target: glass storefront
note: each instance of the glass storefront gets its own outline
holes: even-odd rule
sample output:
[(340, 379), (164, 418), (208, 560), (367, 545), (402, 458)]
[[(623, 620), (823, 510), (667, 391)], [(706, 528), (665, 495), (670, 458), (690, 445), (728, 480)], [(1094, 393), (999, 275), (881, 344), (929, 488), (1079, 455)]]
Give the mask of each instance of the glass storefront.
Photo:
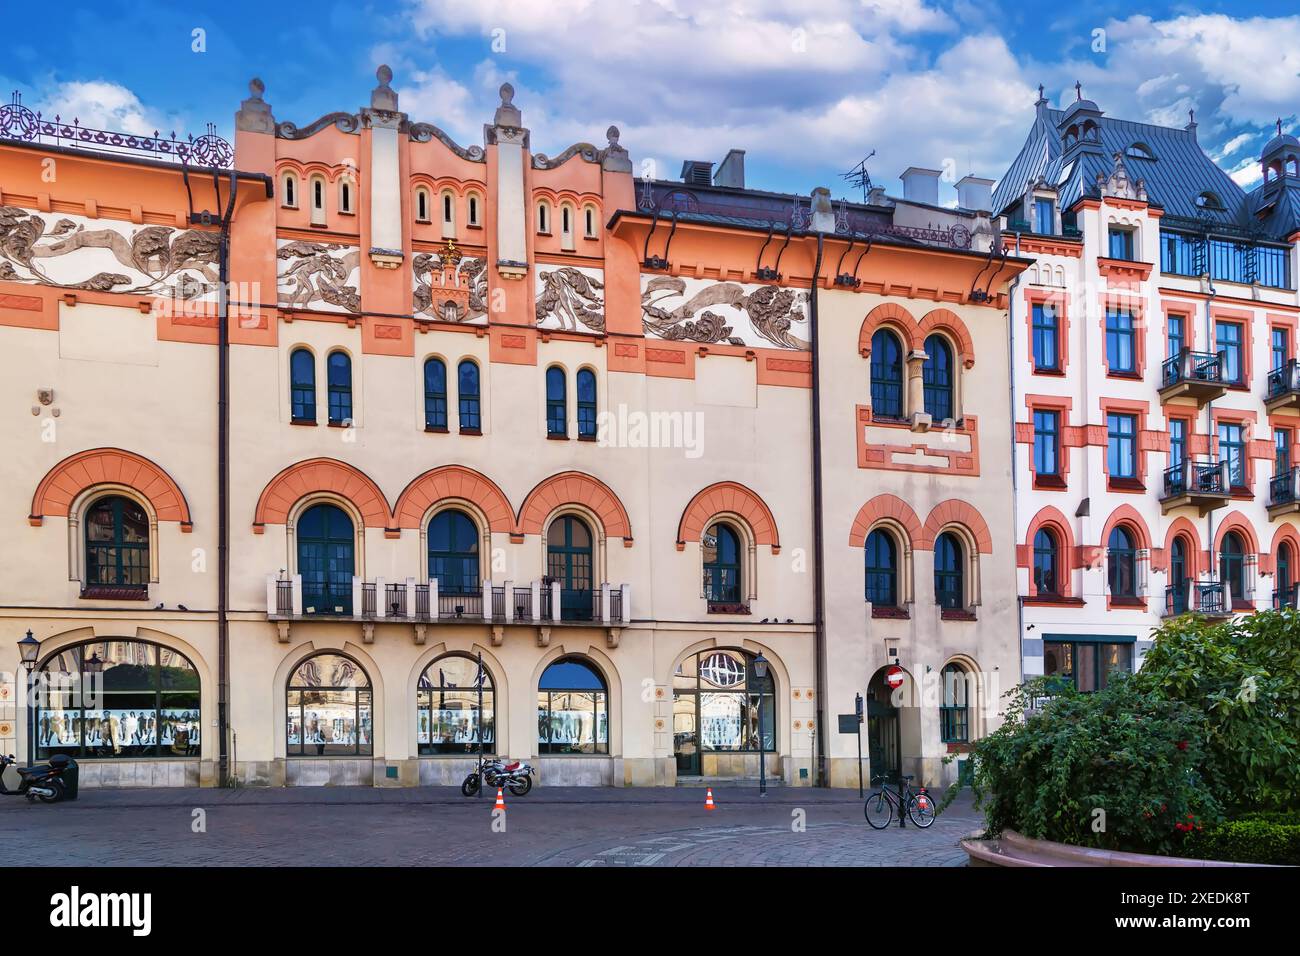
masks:
[(1112, 672), (1119, 671), (1131, 673), (1133, 666), (1133, 642), (1112, 642), (1082, 639), (1069, 640), (1044, 640), (1044, 675), (1070, 683), (1082, 693), (1105, 689)]
[(192, 663), (180, 652), (153, 643), (131, 640), (94, 641), (67, 648), (45, 660), (38, 677), (35, 722), (38, 759), (45, 759), (58, 753), (84, 758), (199, 756), (201, 721), (199, 677)]
[(593, 667), (581, 659), (565, 658), (550, 665), (542, 674), (538, 689), (538, 754), (605, 754), (609, 752), (608, 695), (604, 680)]
[(320, 653), (302, 662), (291, 675), (286, 691), (286, 753), (290, 756), (367, 756), (371, 754), (373, 725), (371, 684), (364, 670), (352, 659), (339, 654)]
[(700, 773), (702, 752), (774, 751), (776, 718), (774, 683), (770, 672), (762, 679), (753, 673), (753, 656), (742, 651), (728, 650), (709, 650), (683, 661), (674, 677), (673, 730), (679, 774), (692, 775)]
[(479, 745), (479, 729), (481, 725), (484, 753), (495, 754), (494, 727), (494, 691), (492, 679), (485, 667), (481, 671), (477, 661), (463, 655), (454, 654), (441, 657), (429, 664), (420, 676), (417, 691), (417, 742), (419, 755), (458, 754), (477, 753)]

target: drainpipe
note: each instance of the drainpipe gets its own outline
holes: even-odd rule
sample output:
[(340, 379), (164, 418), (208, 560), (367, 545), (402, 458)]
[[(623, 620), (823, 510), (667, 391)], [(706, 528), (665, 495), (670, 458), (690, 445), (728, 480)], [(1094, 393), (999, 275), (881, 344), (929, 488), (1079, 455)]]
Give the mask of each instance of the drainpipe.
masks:
[(229, 477), (230, 427), (229, 404), (229, 297), (228, 290), (230, 225), (238, 189), (238, 177), (233, 168), (229, 175), (229, 196), (220, 224), (219, 255), (218, 324), (218, 647), (219, 665), (218, 690), (219, 786), (226, 787), (229, 782), (230, 765), (228, 743), (229, 723)]
[[(1013, 540), (1013, 563), (1016, 585), (1018, 591), (1018, 568), (1014, 562), (1015, 549), (1020, 541), (1019, 524), (1019, 500), (1017, 461), (1015, 348), (1014, 343), (1016, 297), (1023, 275), (1022, 271), (1013, 278), (1009, 291), (1008, 312), (1008, 375), (1010, 434)], [(1019, 659), (1018, 664), (1021, 681), (1025, 680), (1023, 647), (1024, 635), (1024, 621), (1023, 602), (1017, 593), (1018, 651)], [(1016, 237), (1015, 255), (1019, 259), (1021, 251), (1021, 237), (1018, 231)], [(1031, 555), (1029, 573), (1032, 584), (1033, 564)]]
[(810, 300), (809, 309), (812, 387), (811, 394), (811, 409), (813, 493), (815, 615), (815, 649), (816, 723), (815, 782), (817, 786), (828, 786), (825, 763), (827, 730), (825, 706), (826, 694), (826, 662), (824, 545), (820, 389), (818, 303), (818, 290), (824, 250), (824, 234), (818, 231), (816, 260), (810, 284)]
[[(1212, 313), (1212, 304), (1217, 294), (1211, 273), (1207, 271), (1205, 278), (1209, 294), (1205, 302), (1205, 324), (1206, 342), (1211, 350), (1217, 344)], [(1208, 569), (1212, 579), (1217, 572), (1214, 548), (1214, 512), (1211, 508), (1206, 515), (1207, 530), (1206, 549), (1209, 554)], [(1215, 434), (1213, 414), (1213, 400), (1206, 402), (1207, 436), (1212, 443), (1215, 439)], [(1206, 266), (1209, 270), (1209, 254), (1207, 248)], [(1256, 565), (1256, 578), (1258, 578), (1258, 569)], [(1251, 342), (1253, 347), (1253, 336)]]

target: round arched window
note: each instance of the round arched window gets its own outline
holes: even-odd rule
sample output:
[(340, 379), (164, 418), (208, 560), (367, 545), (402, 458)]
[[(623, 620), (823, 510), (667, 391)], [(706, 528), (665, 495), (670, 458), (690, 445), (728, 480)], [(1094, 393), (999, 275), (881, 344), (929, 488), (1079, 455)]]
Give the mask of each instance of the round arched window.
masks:
[(547, 667), (541, 676), (538, 687), (538, 754), (605, 754), (609, 752), (608, 693), (604, 678), (586, 661), (579, 658), (561, 658)]
[(35, 712), (35, 731), (38, 757), (42, 760), (59, 753), (85, 758), (152, 757), (199, 757), (202, 722), (198, 671), (186, 656), (176, 650), (145, 641), (112, 639), (85, 643), (63, 649), (45, 660), (39, 671), (49, 692), (38, 697)]
[(674, 744), (679, 774), (692, 775), (714, 771), (701, 756), (713, 752), (756, 751), (775, 751), (776, 714), (774, 682), (769, 665), (763, 677), (758, 675), (754, 655), (740, 650), (711, 649), (689, 657), (679, 666), (674, 678)]
[(146, 591), (150, 575), (149, 536), (149, 520), (144, 508), (132, 498), (116, 495), (98, 499), (86, 511), (84, 522), (85, 526), (86, 589), (112, 589), (116, 591)]
[(741, 576), (742, 572), (740, 539), (734, 529), (725, 523), (718, 523), (711, 526), (701, 539), (704, 559), (704, 585), (705, 595), (710, 606), (724, 606), (737, 605), (742, 602)]
[(417, 740), (419, 754), (424, 755), (476, 753), (478, 749), (480, 728), (484, 753), (495, 753), (494, 726), (494, 688), (490, 673), (475, 660), (465, 655), (451, 654), (439, 658), (429, 664), (421, 674), (417, 689)]
[(299, 664), (290, 676), (286, 691), (286, 753), (290, 756), (357, 756), (372, 754), (372, 693), (370, 679), (362, 667), (350, 657), (335, 653), (324, 652), (308, 658)]

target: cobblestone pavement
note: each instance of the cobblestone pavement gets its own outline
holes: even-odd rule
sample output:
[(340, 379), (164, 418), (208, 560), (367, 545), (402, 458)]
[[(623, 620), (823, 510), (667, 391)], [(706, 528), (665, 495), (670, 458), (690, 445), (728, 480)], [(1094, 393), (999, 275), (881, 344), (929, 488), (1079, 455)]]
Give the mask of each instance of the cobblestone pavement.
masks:
[[(85, 790), (77, 802), (48, 806), (15, 799), (0, 801), (0, 832), (9, 859), (36, 859), (55, 866), (142, 865), (152, 866), (281, 865), (802, 866), (962, 865), (967, 860), (957, 841), (980, 826), (965, 794), (930, 828), (872, 830), (866, 825), (856, 792), (777, 789), (762, 799), (752, 789), (713, 788), (717, 810), (705, 811), (702, 792), (691, 789), (605, 789), (539, 788), (524, 798), (507, 797), (506, 832), (493, 832), (492, 796), (471, 800), (450, 789), (430, 788), (403, 790), (352, 788), (257, 790)], [(197, 810), (204, 810), (206, 832), (192, 832)]]

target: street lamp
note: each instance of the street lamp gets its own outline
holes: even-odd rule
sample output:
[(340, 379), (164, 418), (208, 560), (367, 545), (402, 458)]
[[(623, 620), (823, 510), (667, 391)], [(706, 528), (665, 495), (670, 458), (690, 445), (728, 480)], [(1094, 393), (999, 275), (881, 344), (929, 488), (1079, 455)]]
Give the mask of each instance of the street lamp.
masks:
[(17, 642), (20, 653), (20, 659), (27, 672), (27, 682), (25, 703), (28, 719), (28, 757), (27, 762), (30, 767), (35, 761), (35, 752), (34, 741), (36, 732), (35, 709), (33, 702), (33, 694), (35, 670), (40, 648), (40, 641), (34, 638), (33, 633), (29, 628), (24, 637)]
[[(760, 796), (766, 796), (767, 789), (766, 784), (764, 742), (764, 730), (762, 708), (763, 699), (764, 695), (760, 686), (758, 696), (758, 713), (757, 711), (760, 775)], [(753, 658), (752, 665), (755, 676), (762, 682), (767, 676), (768, 668), (768, 661), (760, 652)]]

